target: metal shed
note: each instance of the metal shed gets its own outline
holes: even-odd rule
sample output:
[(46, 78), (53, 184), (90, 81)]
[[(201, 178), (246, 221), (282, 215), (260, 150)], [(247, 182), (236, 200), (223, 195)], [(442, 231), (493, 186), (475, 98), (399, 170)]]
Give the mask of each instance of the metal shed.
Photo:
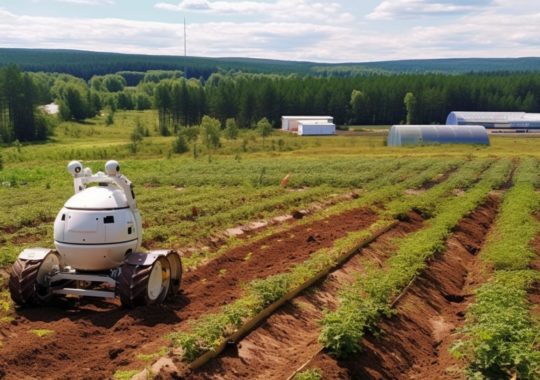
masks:
[(451, 125), (482, 125), (487, 128), (496, 129), (494, 128), (509, 129), (540, 129), (540, 114), (535, 113), (515, 112), (474, 112), (454, 111), (448, 115), (446, 124)]
[(334, 123), (312, 122), (304, 120), (298, 123), (298, 135), (303, 136), (311, 135), (314, 136), (336, 135), (336, 127)]
[(301, 121), (317, 122), (322, 123), (333, 123), (333, 116), (282, 116), (282, 130), (287, 131), (294, 132), (298, 132), (298, 126)]
[(388, 146), (420, 145), (429, 144), (469, 144), (490, 145), (489, 138), (485, 127), (479, 125), (455, 126), (449, 125), (394, 125), (391, 129), (388, 138)]

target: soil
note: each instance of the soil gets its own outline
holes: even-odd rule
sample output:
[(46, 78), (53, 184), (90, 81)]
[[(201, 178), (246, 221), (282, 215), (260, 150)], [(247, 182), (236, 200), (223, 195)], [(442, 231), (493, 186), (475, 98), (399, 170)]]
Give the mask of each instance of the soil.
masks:
[[(331, 246), (334, 241), (344, 236), (350, 231), (365, 229), (377, 220), (377, 214), (370, 208), (352, 210), (306, 225), (297, 225), (284, 232), (280, 232), (256, 242), (233, 249), (216, 259), (184, 275), (181, 295), (176, 302), (158, 307), (124, 310), (115, 303), (90, 300), (64, 299), (54, 306), (18, 310), (14, 321), (0, 330), (3, 345), (0, 349), (0, 378), (12, 379), (31, 378), (64, 379), (85, 379), (110, 378), (115, 371), (142, 367), (146, 364), (137, 359), (138, 354), (154, 353), (167, 344), (166, 334), (186, 327), (189, 321), (205, 314), (217, 311), (220, 307), (237, 299), (242, 293), (242, 283), (282, 272), (296, 263), (303, 262), (314, 252), (322, 248)], [(40, 338), (30, 331), (37, 329), (53, 330), (52, 334)]]
[(447, 242), (445, 251), (433, 259), (428, 267), (407, 290), (395, 305), (396, 314), (393, 318), (383, 320), (379, 325), (380, 335), (367, 334), (362, 342), (365, 349), (362, 353), (346, 361), (338, 361), (324, 353), (319, 353), (309, 364), (309, 368), (321, 368), (326, 379), (464, 379), (462, 364), (451, 356), (448, 349), (457, 338), (456, 330), (463, 325), (466, 308), (473, 300), (473, 290), (482, 284), (488, 277), (489, 273), (476, 255), (482, 247), (490, 227), (496, 216), (499, 202), (498, 198), (492, 196), (488, 202), (460, 222)]
[[(309, 204), (305, 210), (294, 210), (289, 213), (280, 215), (267, 219), (262, 219), (264, 215), (259, 215), (260, 220), (251, 221), (245, 224), (235, 226), (219, 232), (200, 241), (191, 247), (181, 249), (181, 253), (185, 256), (189, 257), (193, 253), (197, 254), (202, 250), (210, 249), (216, 251), (228, 242), (231, 237), (242, 239), (247, 239), (269, 228), (277, 225), (284, 226), (294, 224), (295, 219), (301, 219), (306, 216), (313, 214), (339, 203), (349, 201), (358, 198), (358, 193), (354, 191), (343, 194), (332, 196), (322, 201), (316, 201)], [(159, 249), (162, 244), (158, 239), (153, 241), (145, 241), (144, 248), (151, 249)], [(280, 209), (285, 207), (278, 205), (276, 208)]]
[(287, 304), (241, 341), (237, 347), (229, 347), (221, 357), (185, 377), (196, 379), (286, 379), (292, 371), (313, 356), (320, 348), (318, 341), (320, 329), (318, 322), (322, 317), (324, 309), (335, 309), (337, 303), (339, 290), (353, 281), (357, 274), (364, 270), (364, 259), (369, 258), (381, 264), (396, 249), (395, 241), (420, 228), (423, 224), (421, 217), (412, 212), (406, 221), (399, 222), (397, 226), (388, 231), (354, 256), (339, 269), (334, 272), (318, 287), (305, 292)]

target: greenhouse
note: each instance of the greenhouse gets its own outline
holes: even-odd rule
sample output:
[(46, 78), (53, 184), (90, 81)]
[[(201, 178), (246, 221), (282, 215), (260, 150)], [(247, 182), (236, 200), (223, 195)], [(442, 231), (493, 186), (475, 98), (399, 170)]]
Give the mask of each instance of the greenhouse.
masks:
[(420, 145), (439, 144), (469, 144), (490, 145), (489, 138), (485, 127), (478, 125), (455, 126), (453, 125), (394, 125), (391, 129), (388, 138), (388, 146)]
[(516, 129), (540, 129), (540, 114), (535, 113), (515, 112), (466, 112), (456, 111), (450, 113), (447, 118), (447, 125), (482, 125), (487, 128)]

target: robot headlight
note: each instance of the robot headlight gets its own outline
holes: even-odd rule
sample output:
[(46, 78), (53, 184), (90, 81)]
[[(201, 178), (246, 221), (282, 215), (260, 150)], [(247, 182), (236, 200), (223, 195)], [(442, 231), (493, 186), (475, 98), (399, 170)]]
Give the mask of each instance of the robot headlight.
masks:
[(82, 164), (78, 161), (72, 161), (68, 164), (67, 168), (68, 172), (74, 176), (75, 177), (81, 176), (83, 168)]
[(120, 167), (118, 162), (114, 160), (109, 160), (105, 165), (105, 171), (107, 175), (112, 176), (116, 176), (120, 171)]

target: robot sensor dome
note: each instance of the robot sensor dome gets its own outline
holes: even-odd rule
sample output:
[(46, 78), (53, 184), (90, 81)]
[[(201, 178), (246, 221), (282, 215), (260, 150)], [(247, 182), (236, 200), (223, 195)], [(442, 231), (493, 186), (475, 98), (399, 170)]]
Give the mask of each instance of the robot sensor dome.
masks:
[(67, 168), (68, 172), (74, 176), (75, 177), (79, 176), (81, 173), (83, 169), (83, 168), (82, 164), (78, 161), (72, 161), (68, 164)]
[(114, 160), (109, 160), (105, 165), (105, 171), (107, 175), (112, 176), (116, 176), (120, 171), (120, 167), (118, 162)]

